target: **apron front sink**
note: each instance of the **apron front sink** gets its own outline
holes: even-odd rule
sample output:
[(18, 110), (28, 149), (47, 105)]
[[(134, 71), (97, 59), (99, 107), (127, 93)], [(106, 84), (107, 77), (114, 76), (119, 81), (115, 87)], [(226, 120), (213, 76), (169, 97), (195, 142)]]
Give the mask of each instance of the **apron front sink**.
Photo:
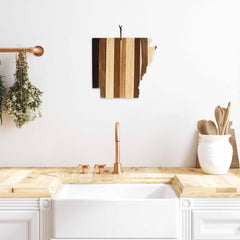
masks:
[(171, 184), (74, 184), (66, 184), (61, 186), (55, 195), (52, 201), (52, 222), (53, 230), (52, 234), (54, 238), (112, 238), (138, 238), (157, 238), (159, 239), (164, 238), (173, 239), (177, 238), (178, 224), (179, 200)]

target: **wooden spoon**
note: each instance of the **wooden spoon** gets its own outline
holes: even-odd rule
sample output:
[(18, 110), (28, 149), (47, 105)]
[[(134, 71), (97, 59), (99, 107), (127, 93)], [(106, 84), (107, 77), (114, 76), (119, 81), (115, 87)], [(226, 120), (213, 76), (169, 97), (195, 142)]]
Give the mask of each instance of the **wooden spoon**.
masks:
[(218, 135), (218, 131), (216, 126), (214, 122), (211, 120), (207, 121), (205, 121), (204, 124), (205, 131), (207, 135)]
[(199, 120), (197, 124), (197, 127), (200, 134), (205, 135), (206, 135), (205, 128), (205, 124), (203, 123), (207, 120)]
[(223, 126), (224, 114), (225, 116), (224, 111), (224, 109), (220, 106), (218, 105), (215, 109), (215, 117), (218, 127), (219, 136), (220, 135), (224, 134), (223, 133)]
[(210, 120), (209, 121), (205, 120), (202, 120), (198, 121), (197, 127), (199, 132), (201, 133), (199, 134), (208, 135), (218, 135), (218, 131), (216, 126), (214, 122)]

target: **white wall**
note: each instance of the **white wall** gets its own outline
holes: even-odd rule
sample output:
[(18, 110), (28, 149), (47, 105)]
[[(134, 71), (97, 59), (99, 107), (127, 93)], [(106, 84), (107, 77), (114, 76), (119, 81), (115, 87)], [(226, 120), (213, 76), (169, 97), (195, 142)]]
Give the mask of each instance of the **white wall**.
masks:
[[(39, 1), (27, 0), (0, 0), (0, 47), (27, 47), (39, 44), (45, 46), (45, 55), (39, 58), (28, 54), (30, 80), (44, 92), (43, 103), (43, 117), (25, 126), (20, 130), (16, 128), (8, 116), (4, 115), (4, 123), (0, 130), (0, 166), (75, 166), (79, 163), (105, 163), (111, 167), (114, 160), (114, 121), (121, 121), (121, 158), (124, 166), (195, 166), (196, 148), (196, 121), (203, 118), (212, 119), (215, 106), (220, 104), (226, 107), (228, 100), (232, 101), (233, 108), (232, 119), (236, 128), (240, 127), (240, 20), (240, 0), (183, 0), (123, 0), (119, 1), (107, 0), (43, 0)], [(123, 37), (151, 37), (154, 45), (158, 46), (154, 59), (146, 74), (141, 82), (139, 99), (100, 99), (99, 89), (91, 89), (91, 37), (119, 37), (118, 24), (123, 24)], [(6, 83), (9, 87), (13, 82), (13, 74), (15, 70), (15, 54), (0, 54), (1, 63), (0, 73), (6, 76)]]

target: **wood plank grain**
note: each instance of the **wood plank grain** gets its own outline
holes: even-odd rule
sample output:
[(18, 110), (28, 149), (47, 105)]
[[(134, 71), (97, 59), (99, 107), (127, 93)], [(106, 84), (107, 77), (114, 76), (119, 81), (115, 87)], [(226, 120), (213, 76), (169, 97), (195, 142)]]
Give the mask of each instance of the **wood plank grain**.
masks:
[(107, 39), (106, 56), (106, 93), (105, 97), (108, 98), (113, 98), (114, 96), (114, 42), (115, 42), (114, 38), (109, 38)]
[(98, 82), (99, 74), (99, 39), (97, 38), (93, 38), (92, 41), (92, 87), (94, 88), (98, 88), (99, 86)]
[(150, 46), (151, 41), (152, 43), (152, 39), (150, 38), (148, 38), (148, 65), (152, 62), (154, 53), (156, 48), (155, 46), (151, 47)]
[(134, 51), (135, 43), (134, 45), (135, 39), (133, 38), (127, 38), (126, 41), (126, 76), (125, 93), (125, 97), (128, 98), (133, 98), (134, 96)]
[(134, 98), (138, 98), (139, 94), (139, 89), (140, 73), (140, 38), (135, 38), (135, 42), (134, 59)]
[(152, 60), (155, 49), (155, 47), (149, 47), (151, 40), (150, 38), (124, 38), (121, 40), (118, 38), (92, 38), (92, 62), (93, 66), (92, 73), (92, 82), (93, 88), (100, 88), (101, 96), (103, 98), (139, 98), (139, 87), (140, 81), (146, 72), (148, 65)]
[(141, 78), (142, 68), (142, 46), (141, 37), (140, 40), (140, 50), (139, 63), (140, 61), (139, 70), (139, 84), (138, 89), (140, 85), (140, 81), (142, 77)]
[(105, 94), (106, 80), (106, 38), (100, 38), (99, 41), (99, 86), (100, 90), (101, 98), (105, 98)]
[(148, 39), (146, 38), (141, 38), (141, 49), (142, 53), (141, 56), (142, 60), (141, 69), (141, 79), (145, 73), (146, 73), (148, 64)]
[(85, 174), (80, 174), (81, 171), (75, 167), (68, 168), (64, 167), (60, 168), (47, 168), (0, 168), (0, 176), (6, 176), (0, 179), (0, 197), (7, 198), (22, 197), (29, 198), (47, 197), (51, 198), (61, 184), (79, 184), (90, 183), (94, 184), (125, 183), (171, 183), (180, 197), (194, 198), (205, 197), (229, 197), (240, 198), (240, 192), (239, 188), (240, 184), (240, 169), (230, 169), (228, 173), (224, 175), (212, 175), (204, 174), (201, 169), (192, 168), (152, 167), (124, 167), (124, 174), (120, 175), (113, 175), (112, 172), (113, 168), (107, 167), (102, 174), (97, 174), (97, 171), (92, 168)]
[(120, 38), (115, 38), (114, 57), (114, 98), (120, 98)]
[(125, 93), (126, 77), (126, 38), (122, 38), (124, 39), (120, 40), (120, 98), (125, 98)]

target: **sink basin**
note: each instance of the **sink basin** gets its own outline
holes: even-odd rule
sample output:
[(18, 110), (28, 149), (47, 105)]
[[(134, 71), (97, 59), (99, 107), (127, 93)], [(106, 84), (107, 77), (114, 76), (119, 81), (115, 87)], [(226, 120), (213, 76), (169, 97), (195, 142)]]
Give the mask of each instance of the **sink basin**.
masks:
[(177, 196), (171, 184), (85, 184), (67, 185), (61, 186), (55, 195), (52, 201), (52, 220), (53, 230), (52, 234), (54, 238), (133, 238), (167, 238), (172, 239), (177, 238), (179, 201)]

